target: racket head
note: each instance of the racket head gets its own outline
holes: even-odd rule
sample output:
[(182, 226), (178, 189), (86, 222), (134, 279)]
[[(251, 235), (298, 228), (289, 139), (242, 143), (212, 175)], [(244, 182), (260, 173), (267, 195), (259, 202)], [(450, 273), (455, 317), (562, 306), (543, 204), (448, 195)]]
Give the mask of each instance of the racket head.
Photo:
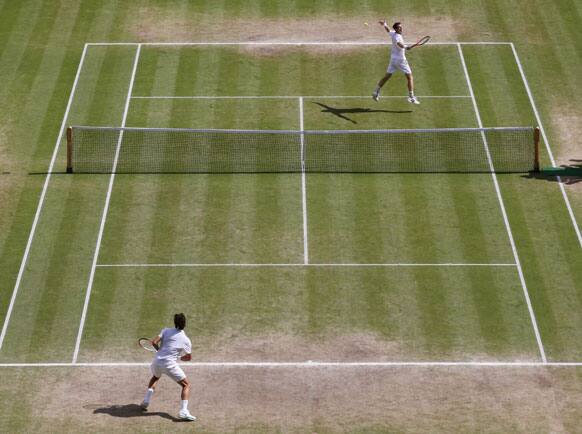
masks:
[(414, 45), (417, 46), (421, 46), (429, 42), (431, 38), (431, 36), (427, 35), (418, 40), (418, 42)]
[(157, 352), (157, 351), (153, 345), (151, 340), (147, 338), (140, 338), (138, 341), (139, 346), (140, 346), (147, 351), (152, 352)]

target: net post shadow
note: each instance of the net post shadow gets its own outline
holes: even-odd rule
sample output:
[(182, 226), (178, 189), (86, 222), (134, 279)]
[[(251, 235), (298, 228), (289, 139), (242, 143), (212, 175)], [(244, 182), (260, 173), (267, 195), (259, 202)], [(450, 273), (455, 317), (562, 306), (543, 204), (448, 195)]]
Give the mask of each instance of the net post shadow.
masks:
[(570, 164), (566, 164), (556, 167), (547, 167), (537, 171), (532, 171), (527, 174), (522, 176), (523, 178), (532, 179), (543, 180), (551, 182), (561, 182), (567, 185), (573, 185), (582, 182), (582, 159), (570, 159)]

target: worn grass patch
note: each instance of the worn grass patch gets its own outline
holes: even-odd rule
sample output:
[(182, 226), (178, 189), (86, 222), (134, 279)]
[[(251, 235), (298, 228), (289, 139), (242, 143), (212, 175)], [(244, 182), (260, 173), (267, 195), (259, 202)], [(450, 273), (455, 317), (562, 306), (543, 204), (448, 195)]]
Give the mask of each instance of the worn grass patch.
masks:
[[(582, 384), (574, 369), (565, 371), (549, 368), (430, 368), (408, 367), (376, 368), (282, 368), (268, 369), (246, 368), (204, 368), (184, 367), (192, 386), (190, 409), (199, 419), (194, 425), (198, 431), (209, 433), (252, 432), (312, 433), (403, 432), (413, 427), (416, 432), (571, 432), (576, 429), (576, 404), (582, 397)], [(137, 405), (141, 400), (150, 374), (148, 367), (108, 367), (104, 368), (51, 368), (27, 369), (25, 376), (20, 369), (5, 370), (6, 379), (0, 387), (0, 394), (19, 386), (23, 388), (38, 384), (37, 392), (17, 407), (11, 406), (11, 400), (1, 400), (0, 407), (4, 415), (0, 420), (0, 427), (18, 427), (26, 431), (38, 426), (50, 426), (54, 432), (72, 429), (73, 414), (76, 432), (181, 431), (191, 430), (193, 425), (176, 423), (180, 388), (167, 378), (162, 378), (147, 414), (138, 410)], [(35, 418), (26, 417), (32, 407)]]
[[(260, 41), (325, 41), (329, 42), (350, 41), (376, 41), (388, 38), (385, 32), (377, 23), (379, 17), (364, 16), (323, 16), (304, 18), (233, 18), (228, 20), (228, 26), (217, 25), (212, 17), (201, 14), (185, 15), (178, 10), (170, 10), (161, 7), (143, 6), (130, 19), (128, 30), (136, 40), (143, 42), (182, 41), (235, 41), (239, 42)], [(433, 36), (437, 41), (457, 41), (459, 36), (470, 29), (472, 24), (464, 18), (439, 15), (435, 16), (402, 16), (397, 19), (404, 23), (406, 35), (412, 40), (428, 34)], [(366, 21), (369, 25), (365, 26)]]

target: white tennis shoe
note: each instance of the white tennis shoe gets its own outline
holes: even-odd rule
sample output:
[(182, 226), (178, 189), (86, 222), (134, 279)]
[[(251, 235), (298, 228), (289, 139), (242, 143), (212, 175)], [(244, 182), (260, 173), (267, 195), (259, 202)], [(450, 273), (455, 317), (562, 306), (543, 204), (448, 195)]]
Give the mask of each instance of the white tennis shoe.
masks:
[(378, 101), (379, 99), (379, 91), (374, 91), (372, 95), (372, 97), (374, 101)]
[(141, 409), (145, 411), (147, 411), (147, 410), (149, 406), (149, 402), (148, 402), (144, 400), (140, 405)]
[(418, 104), (416, 105), (420, 104), (420, 100), (419, 102), (418, 99), (414, 96), (408, 98), (408, 102), (414, 104)]
[(179, 413), (179, 417), (181, 420), (190, 421), (195, 421), (197, 418), (191, 414), (189, 414), (191, 413), (187, 410), (183, 411), (180, 411)]

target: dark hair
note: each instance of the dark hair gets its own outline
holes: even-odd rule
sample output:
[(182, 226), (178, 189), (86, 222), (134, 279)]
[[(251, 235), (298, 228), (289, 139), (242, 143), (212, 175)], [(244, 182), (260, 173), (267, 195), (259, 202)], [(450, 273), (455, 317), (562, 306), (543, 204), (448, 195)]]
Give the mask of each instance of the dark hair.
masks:
[(396, 31), (397, 26), (401, 25), (401, 23), (399, 22), (395, 22), (392, 27), (394, 27), (392, 28)]
[(186, 318), (184, 314), (183, 313), (179, 313), (174, 315), (174, 323), (176, 328), (180, 330), (182, 330), (185, 328), (186, 322)]

